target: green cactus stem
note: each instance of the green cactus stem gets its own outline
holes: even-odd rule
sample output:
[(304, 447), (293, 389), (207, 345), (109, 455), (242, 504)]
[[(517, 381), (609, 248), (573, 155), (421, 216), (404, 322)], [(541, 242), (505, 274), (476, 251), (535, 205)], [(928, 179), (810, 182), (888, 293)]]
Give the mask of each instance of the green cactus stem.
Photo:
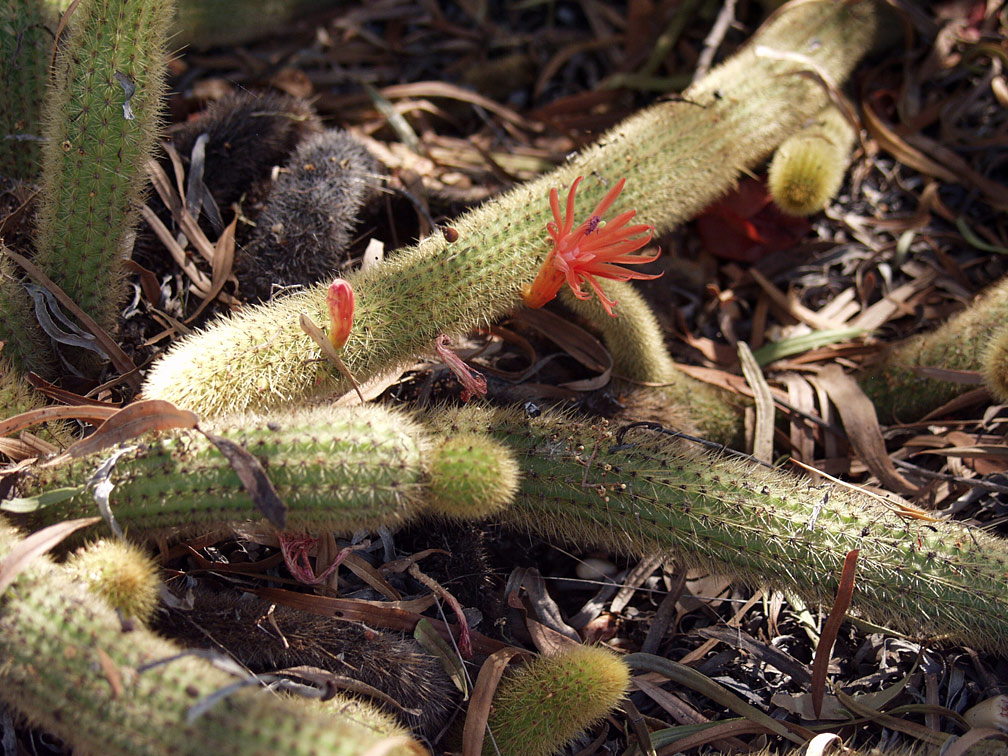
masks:
[[(244, 447), (260, 461), (286, 509), (286, 528), (289, 532), (332, 531), (349, 534), (361, 529), (396, 528), (427, 510), (470, 519), (486, 517), (510, 501), (517, 486), (517, 466), (507, 449), (491, 439), (445, 438), (435, 445), (425, 428), (402, 413), (370, 406), (356, 409), (322, 407), (274, 417), (245, 416), (223, 421), (208, 430)], [(174, 536), (189, 533), (225, 532), (233, 525), (262, 520), (262, 514), (227, 459), (203, 436), (195, 431), (163, 436), (138, 445), (117, 460), (112, 475), (111, 510), (122, 528), (136, 537)], [(19, 486), (23, 496), (81, 484), (89, 479), (108, 453), (53, 467), (38, 466)], [(31, 527), (94, 513), (93, 495), (83, 490), (70, 498), (27, 515)]]
[(993, 336), (1008, 319), (1008, 276), (989, 287), (966, 309), (955, 315), (934, 331), (914, 336), (890, 347), (874, 362), (864, 368), (858, 376), (859, 384), (875, 405), (881, 422), (913, 422), (974, 387), (967, 383), (954, 383), (923, 376), (914, 368), (929, 367), (980, 372), (984, 370), (985, 358)]
[[(391, 756), (422, 756), (427, 751), (412, 739), (400, 736), (384, 750), (386, 734), (349, 717), (323, 714), (297, 702), (250, 686), (214, 700), (208, 698), (234, 684), (237, 679), (198, 657), (181, 655), (183, 650), (142, 628), (125, 629), (115, 612), (45, 557), (38, 557), (0, 597), (0, 700), (20, 719), (60, 737), (73, 752), (86, 756), (178, 756), (223, 753), (244, 756), (279, 752), (291, 756), (362, 756), (367, 753), (387, 753)], [(12, 528), (0, 522), (0, 561), (20, 542)], [(201, 714), (194, 706), (208, 704)]]
[(483, 751), (484, 756), (495, 754), (494, 743), (502, 756), (550, 756), (607, 715), (620, 703), (629, 685), (630, 671), (614, 652), (598, 646), (572, 645), (552, 655), (540, 656), (529, 663), (509, 670), (501, 680), (495, 693), (488, 723), (493, 739), (485, 737)]
[(0, 73), (0, 178), (32, 181), (39, 170), (41, 136), (39, 132), (39, 113), (46, 89), (55, 15), (42, 0), (3, 0), (0, 4), (0, 60), (4, 61), (3, 69)]
[(853, 127), (844, 114), (832, 104), (822, 110), (806, 126), (783, 142), (775, 152), (768, 171), (768, 187), (775, 204), (786, 213), (798, 216), (809, 215), (821, 211), (836, 194), (842, 184), (856, 135)]
[(792, 591), (815, 604), (830, 604), (836, 593), (846, 553), (857, 548), (860, 552), (852, 612), (915, 636), (934, 636), (1002, 652), (1008, 651), (1008, 543), (979, 529), (910, 512), (902, 514), (868, 494), (836, 486), (822, 486), (736, 458), (697, 452), (665, 434), (639, 428), (621, 434), (604, 422), (593, 424), (554, 412), (530, 419), (519, 411), (471, 408), (433, 419), (449, 432), (487, 432), (513, 449), (522, 466), (521, 486), (514, 502), (499, 518), (550, 539), (559, 537), (582, 548), (595, 546), (639, 554), (663, 552), (687, 567), (699, 567), (735, 577), (744, 582)]
[(66, 44), (56, 59), (55, 85), (47, 94), (44, 112), (44, 143), (42, 159), (42, 184), (37, 219), (35, 264), (104, 329), (111, 330), (122, 298), (123, 261), (132, 248), (140, 202), (146, 182), (143, 164), (152, 156), (160, 128), (167, 62), (166, 43), (174, 5), (172, 0), (81, 0), (70, 18)]
[[(740, 172), (766, 158), (769, 151), (826, 104), (823, 87), (807, 74), (807, 66), (787, 58), (798, 52), (835, 80), (843, 80), (871, 45), (876, 28), (875, 5), (865, 1), (844, 3), (818, 2), (797, 4), (760, 30), (743, 50), (683, 94), (683, 101), (660, 103), (626, 120), (564, 166), (466, 214), (453, 223), (459, 237), (453, 242), (438, 234), (404, 250), (380, 266), (356, 274), (350, 279), (358, 298), (354, 330), (341, 357), (358, 381), (366, 380), (427, 350), (438, 334), (464, 332), (515, 309), (521, 304), (521, 288), (532, 281), (549, 248), (545, 225), (551, 218), (548, 189), (568, 187), (577, 175), (586, 177), (578, 194), (576, 212), (584, 216), (622, 176), (628, 179), (617, 209), (637, 209), (636, 221), (651, 224), (660, 234), (691, 217), (731, 188)], [(151, 369), (144, 391), (149, 398), (163, 398), (207, 416), (285, 405), (350, 389), (349, 383), (320, 356), (319, 348), (299, 327), (302, 312), (317, 323), (326, 322), (325, 285), (319, 285), (218, 322), (207, 330), (181, 341)]]
[(983, 370), (986, 387), (999, 402), (1008, 402), (1008, 327), (1002, 326), (993, 336), (984, 355), (984, 361)]

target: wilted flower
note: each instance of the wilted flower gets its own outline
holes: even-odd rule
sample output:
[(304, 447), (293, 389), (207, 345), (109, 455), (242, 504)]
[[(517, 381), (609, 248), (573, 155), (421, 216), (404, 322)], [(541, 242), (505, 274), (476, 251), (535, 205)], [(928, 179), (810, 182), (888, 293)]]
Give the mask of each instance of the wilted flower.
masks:
[(619, 266), (641, 264), (654, 261), (660, 255), (660, 250), (651, 256), (629, 254), (646, 245), (652, 239), (653, 229), (647, 225), (626, 226), (637, 212), (632, 210), (621, 213), (608, 222), (601, 219), (618, 197), (626, 180), (622, 178), (598, 204), (585, 222), (574, 228), (574, 202), (576, 189), (584, 177), (578, 177), (572, 184), (567, 199), (565, 215), (561, 219), (558, 190), (550, 189), (550, 201), (554, 222), (547, 223), (547, 230), (554, 243), (553, 247), (532, 284), (523, 291), (525, 303), (531, 307), (540, 307), (555, 297), (565, 280), (579, 299), (587, 299), (592, 295), (581, 288), (585, 282), (594, 290), (608, 314), (615, 317), (612, 307), (617, 303), (605, 296), (595, 277), (626, 281), (632, 279), (654, 279), (662, 274), (651, 275), (629, 270)]
[(348, 341), (352, 327), (355, 302), (354, 292), (349, 282), (338, 277), (329, 286), (326, 299), (330, 318), (329, 340), (336, 349), (341, 349)]
[(435, 350), (442, 361), (458, 379), (464, 388), (460, 398), (466, 403), (474, 395), (486, 396), (487, 391), (487, 385), (485, 377), (480, 373), (472, 369), (454, 352), (450, 349), (451, 341), (447, 335), (441, 334), (435, 339)]

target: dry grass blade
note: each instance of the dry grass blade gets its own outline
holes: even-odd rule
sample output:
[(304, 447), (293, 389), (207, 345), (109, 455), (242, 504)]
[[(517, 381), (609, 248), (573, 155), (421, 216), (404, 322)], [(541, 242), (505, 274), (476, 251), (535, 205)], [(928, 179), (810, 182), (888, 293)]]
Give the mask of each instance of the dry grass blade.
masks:
[(846, 556), (835, 600), (823, 628), (815, 654), (812, 671), (811, 692), (814, 712), (817, 719), (821, 716), (828, 666), (832, 650), (840, 628), (851, 602), (854, 590), (856, 567), (859, 551), (853, 549)]
[(773, 441), (775, 421), (775, 414), (773, 398), (768, 384), (748, 345), (741, 340), (738, 344), (738, 353), (743, 373), (755, 397), (756, 409), (756, 419), (753, 437), (753, 458), (770, 465), (773, 458)]
[(482, 666), (473, 690), (463, 729), (463, 737), (462, 756), (481, 756), (493, 697), (503, 673), (511, 659), (524, 653), (517, 648), (503, 648), (491, 655)]

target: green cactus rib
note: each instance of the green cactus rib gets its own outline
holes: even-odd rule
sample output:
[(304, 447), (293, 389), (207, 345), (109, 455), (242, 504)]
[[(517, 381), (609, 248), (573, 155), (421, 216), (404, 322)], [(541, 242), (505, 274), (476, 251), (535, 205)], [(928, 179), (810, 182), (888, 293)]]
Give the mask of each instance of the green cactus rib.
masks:
[(502, 679), (495, 693), (488, 724), (493, 740), (488, 737), (484, 740), (483, 753), (487, 756), (497, 753), (495, 745), (501, 756), (549, 756), (559, 751), (569, 742), (610, 713), (623, 698), (629, 685), (630, 671), (617, 655), (605, 648), (597, 646), (573, 645), (554, 654), (538, 657), (526, 665), (509, 670)]
[[(179, 655), (183, 650), (142, 628), (125, 629), (116, 613), (44, 556), (36, 559), (0, 597), (0, 700), (18, 717), (63, 739), (74, 752), (87, 756), (153, 756), (222, 753), (244, 756), (277, 753), (299, 756), (360, 756), (382, 746), (386, 735), (348, 717), (326, 715), (292, 700), (253, 688), (243, 688), (215, 702), (196, 718), (189, 716), (192, 706), (235, 683), (237, 679), (200, 658)], [(414, 740), (399, 737), (388, 753), (397, 756), (420, 756), (427, 752)], [(19, 543), (16, 531), (0, 521), (0, 561)]]
[(0, 60), (4, 61), (3, 69), (0, 73), (0, 177), (22, 180), (33, 180), (40, 164), (39, 110), (46, 90), (49, 58), (52, 42), (50, 26), (55, 16), (43, 0), (1, 0), (0, 5)]
[(174, 6), (173, 0), (82, 0), (73, 12), (67, 33), (69, 39), (56, 60), (55, 85), (47, 95), (43, 116), (45, 141), (42, 158), (42, 181), (35, 239), (37, 253), (34, 263), (105, 329), (112, 328), (122, 296), (123, 260), (131, 251), (140, 201), (146, 181), (143, 165), (152, 155), (159, 133), (167, 64), (166, 41)]
[[(286, 528), (287, 532), (376, 530), (380, 526), (395, 528), (428, 510), (456, 517), (482, 518), (509, 502), (517, 485), (517, 467), (506, 449), (488, 438), (478, 445), (463, 436), (457, 443), (449, 438), (433, 444), (426, 429), (402, 413), (371, 406), (359, 409), (317, 408), (275, 417), (245, 416), (226, 420), (208, 430), (242, 446), (260, 461), (281, 500), (287, 505)], [(225, 531), (236, 524), (262, 520), (262, 514), (226, 458), (198, 432), (180, 432), (139, 444), (119, 458), (112, 473), (111, 510), (123, 529), (139, 538)], [(36, 468), (20, 485), (25, 496), (87, 482), (101, 461), (99, 454), (58, 466)], [(96, 512), (91, 494), (83, 490), (70, 498), (27, 515), (31, 528)], [(454, 474), (463, 467), (469, 483)]]
[[(549, 189), (567, 187), (579, 174), (587, 177), (579, 189), (576, 210), (582, 218), (618, 179), (628, 178), (617, 209), (636, 208), (638, 221), (651, 224), (660, 233), (684, 222), (731, 188), (741, 170), (755, 166), (772, 148), (826, 104), (825, 89), (808, 74), (808, 64), (787, 58), (798, 53), (834, 80), (843, 80), (872, 43), (876, 26), (875, 5), (862, 2), (815, 2), (796, 5), (765, 26), (742, 51), (684, 93), (683, 101), (660, 103), (624, 121), (566, 165), (460, 217), (453, 225), (460, 235), (454, 243), (437, 234), (401, 251), (386, 263), (350, 277), (357, 296), (354, 329), (341, 357), (360, 382), (414, 358), (440, 333), (467, 331), (520, 306), (522, 286), (531, 282), (548, 251)], [(323, 284), (242, 312), (182, 341), (152, 367), (143, 392), (150, 398), (163, 398), (207, 416), (279, 406), (350, 389), (344, 378), (320, 357), (319, 349), (298, 324), (302, 312), (321, 325), (328, 322)], [(616, 365), (618, 372), (633, 372), (633, 366)], [(708, 390), (690, 381), (693, 392)]]
[(767, 584), (824, 605), (835, 598), (846, 553), (860, 550), (852, 610), (863, 617), (915, 636), (936, 636), (1000, 652), (1008, 652), (1008, 542), (952, 521), (931, 521), (900, 514), (868, 494), (833, 485), (819, 485), (736, 458), (696, 452), (665, 434), (636, 428), (622, 437), (604, 423), (593, 425), (583, 419), (548, 413), (534, 420), (515, 410), (472, 409), (435, 418), (435, 423), (451, 432), (487, 432), (514, 450), (523, 474), (516, 501), (499, 516), (506, 522), (551, 539), (559, 537), (582, 547), (597, 546), (638, 554), (664, 552), (690, 567), (696, 566), (736, 577), (750, 585)]

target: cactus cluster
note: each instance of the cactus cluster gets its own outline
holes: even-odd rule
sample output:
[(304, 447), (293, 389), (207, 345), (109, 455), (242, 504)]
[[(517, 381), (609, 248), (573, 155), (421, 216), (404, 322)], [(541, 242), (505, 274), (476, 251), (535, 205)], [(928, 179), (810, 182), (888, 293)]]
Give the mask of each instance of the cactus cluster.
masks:
[[(576, 176), (586, 176), (578, 195), (577, 213), (584, 216), (622, 176), (628, 180), (620, 201), (637, 210), (637, 220), (654, 226), (659, 233), (685, 220), (731, 188), (740, 171), (767, 157), (767, 152), (826, 104), (823, 89), (802, 73), (803, 66), (787, 59), (756, 54), (758, 48), (801, 52), (832, 77), (842, 80), (872, 44), (876, 27), (874, 8), (868, 3), (814, 4), (799, 5), (764, 28), (747, 47), (684, 93), (683, 102), (663, 102), (629, 118), (561, 168), (461, 216), (454, 225), (459, 237), (453, 242), (438, 234), (402, 251), (382, 265), (349, 277), (358, 298), (355, 329), (341, 356), (356, 380), (364, 381), (427, 350), (439, 334), (464, 332), (512, 310), (520, 304), (522, 287), (532, 282), (548, 249), (545, 227), (550, 218), (549, 189), (569, 186)], [(180, 342), (150, 370), (144, 390), (147, 397), (163, 398), (208, 416), (279, 406), (350, 389), (348, 381), (327, 362), (299, 324), (302, 312), (317, 323), (326, 321), (324, 284), (242, 312)]]

